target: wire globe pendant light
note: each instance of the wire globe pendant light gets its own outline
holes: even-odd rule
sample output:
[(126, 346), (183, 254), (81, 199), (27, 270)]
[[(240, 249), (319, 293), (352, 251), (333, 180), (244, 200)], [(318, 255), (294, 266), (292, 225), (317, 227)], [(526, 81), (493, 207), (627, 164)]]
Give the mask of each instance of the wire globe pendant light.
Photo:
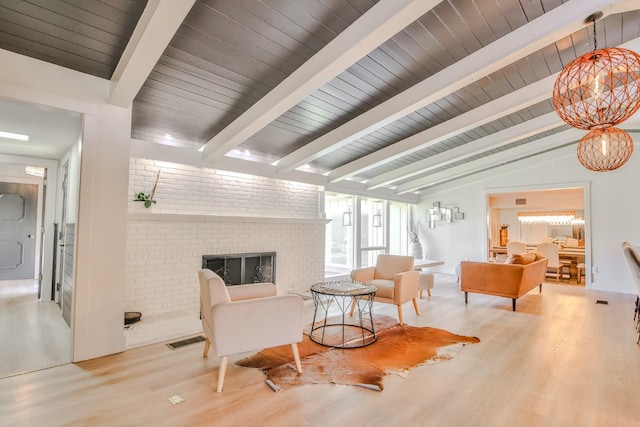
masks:
[(634, 146), (631, 136), (623, 130), (613, 127), (592, 130), (579, 141), (577, 149), (577, 157), (581, 164), (587, 169), (598, 172), (615, 170), (625, 164), (632, 154)]
[(586, 168), (593, 171), (608, 171), (617, 169), (626, 163), (633, 151), (633, 140), (627, 132), (614, 127), (630, 117), (640, 109), (640, 55), (630, 50), (621, 48), (597, 49), (596, 21), (602, 17), (602, 12), (597, 12), (587, 18), (584, 23), (593, 23), (594, 41), (594, 51), (577, 58), (569, 63), (560, 73), (554, 85), (553, 94), (553, 104), (555, 110), (561, 119), (573, 127), (591, 131), (580, 140), (577, 150), (578, 161)]
[(611, 48), (597, 49), (596, 22), (603, 14), (599, 12), (587, 18), (584, 22), (592, 22), (594, 29), (594, 42), (595, 50), (579, 57), (569, 63), (560, 73), (554, 85), (553, 94), (554, 109), (563, 121), (576, 128), (587, 130), (597, 129), (617, 125), (630, 117), (640, 109), (640, 55), (630, 50), (622, 48)]

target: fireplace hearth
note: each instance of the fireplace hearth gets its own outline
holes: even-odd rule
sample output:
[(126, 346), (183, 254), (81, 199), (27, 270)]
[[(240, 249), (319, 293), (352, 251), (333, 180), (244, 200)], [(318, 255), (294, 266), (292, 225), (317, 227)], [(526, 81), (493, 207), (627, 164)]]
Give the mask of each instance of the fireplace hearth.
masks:
[(267, 252), (265, 253), (251, 253), (231, 254), (203, 255), (202, 260), (202, 267), (212, 270), (222, 278), (227, 286), (265, 282), (275, 283), (275, 264), (276, 252)]

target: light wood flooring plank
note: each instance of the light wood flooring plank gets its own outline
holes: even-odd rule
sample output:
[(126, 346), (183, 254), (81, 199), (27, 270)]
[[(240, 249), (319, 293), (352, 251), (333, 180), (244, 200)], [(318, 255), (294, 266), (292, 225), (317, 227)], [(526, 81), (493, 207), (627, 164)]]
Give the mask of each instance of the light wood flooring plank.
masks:
[[(274, 393), (264, 382), (265, 377), (259, 370), (239, 367), (233, 363), (245, 355), (231, 356), (223, 393), (215, 393), (218, 361), (215, 357), (201, 358), (203, 342), (171, 351), (165, 344), (155, 344), (92, 360), (12, 377), (0, 380), (0, 425), (152, 426), (334, 426), (636, 426), (640, 425), (640, 347), (636, 345), (633, 321), (633, 295), (589, 291), (577, 286), (545, 284), (541, 295), (536, 289), (518, 300), (518, 312), (512, 312), (510, 299), (471, 294), (467, 306), (453, 276), (438, 274), (432, 296), (419, 300), (420, 315), (416, 316), (409, 303), (404, 314), (406, 323), (443, 328), (455, 333), (477, 336), (482, 342), (464, 347), (451, 361), (417, 367), (405, 378), (392, 374), (385, 378), (382, 393), (352, 386), (332, 385), (308, 385)], [(395, 305), (375, 304), (376, 312), (395, 316)], [(182, 395), (186, 402), (173, 406), (167, 399), (174, 394)], [(306, 320), (312, 319), (312, 307), (305, 310)], [(610, 305), (595, 304), (596, 299), (607, 299)]]
[(70, 362), (71, 347), (70, 330), (61, 316), (60, 308), (53, 301), (37, 301), (37, 282), (33, 280), (5, 280), (0, 282), (0, 378), (8, 376), (58, 365)]

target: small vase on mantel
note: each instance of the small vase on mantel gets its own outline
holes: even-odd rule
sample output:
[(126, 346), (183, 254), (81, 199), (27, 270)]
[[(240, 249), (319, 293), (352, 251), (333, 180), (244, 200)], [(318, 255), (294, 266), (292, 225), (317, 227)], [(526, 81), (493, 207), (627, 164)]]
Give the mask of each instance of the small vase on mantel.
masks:
[(409, 255), (414, 257), (414, 259), (422, 259), (423, 257), (422, 249), (421, 245), (419, 241), (415, 241), (410, 243), (409, 251)]

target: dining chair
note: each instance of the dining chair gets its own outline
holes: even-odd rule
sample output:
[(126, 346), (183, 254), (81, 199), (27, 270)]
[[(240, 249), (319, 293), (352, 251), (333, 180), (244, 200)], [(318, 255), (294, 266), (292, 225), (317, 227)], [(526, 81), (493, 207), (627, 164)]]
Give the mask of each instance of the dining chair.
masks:
[(541, 252), (548, 259), (547, 272), (555, 274), (556, 278), (556, 282), (559, 282), (563, 275), (563, 270), (565, 267), (569, 269), (571, 263), (560, 261), (559, 256), (559, 248), (557, 244), (551, 243), (542, 243), (537, 246), (537, 250)]
[(583, 262), (577, 264), (577, 283), (580, 284), (581, 284), (582, 280), (582, 276), (585, 276), (585, 282), (586, 280), (586, 274), (585, 270), (586, 268), (586, 264)]
[(522, 254), (526, 252), (526, 244), (523, 242), (514, 241), (510, 241), (509, 243), (508, 241), (506, 247), (507, 251), (507, 255), (520, 254)]
[(625, 260), (633, 282), (636, 288), (637, 297), (636, 298), (635, 312), (634, 319), (636, 320), (637, 340), (637, 344), (640, 343), (640, 251), (638, 246), (633, 246), (625, 240), (622, 244), (622, 249)]

